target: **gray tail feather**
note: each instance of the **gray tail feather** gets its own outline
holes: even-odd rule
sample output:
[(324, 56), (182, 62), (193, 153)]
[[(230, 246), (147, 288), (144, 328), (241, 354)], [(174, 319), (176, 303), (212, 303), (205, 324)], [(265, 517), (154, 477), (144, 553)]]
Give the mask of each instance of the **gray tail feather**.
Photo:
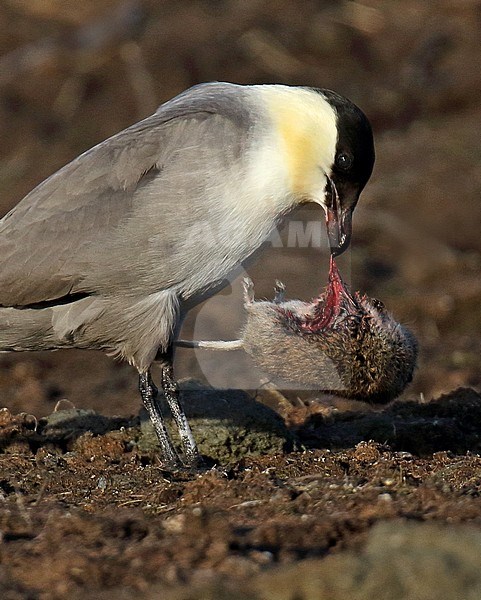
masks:
[(43, 310), (29, 309), (0, 308), (0, 351), (13, 351), (46, 350), (59, 348), (63, 345), (60, 340), (56, 337), (52, 328), (52, 314), (50, 309), (41, 309)]

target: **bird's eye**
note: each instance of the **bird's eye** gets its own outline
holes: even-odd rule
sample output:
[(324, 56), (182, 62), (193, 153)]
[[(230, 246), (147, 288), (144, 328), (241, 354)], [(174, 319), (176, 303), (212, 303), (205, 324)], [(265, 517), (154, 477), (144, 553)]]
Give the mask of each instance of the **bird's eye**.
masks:
[(351, 168), (353, 161), (353, 156), (345, 152), (340, 152), (337, 156), (335, 161), (338, 168), (345, 171)]

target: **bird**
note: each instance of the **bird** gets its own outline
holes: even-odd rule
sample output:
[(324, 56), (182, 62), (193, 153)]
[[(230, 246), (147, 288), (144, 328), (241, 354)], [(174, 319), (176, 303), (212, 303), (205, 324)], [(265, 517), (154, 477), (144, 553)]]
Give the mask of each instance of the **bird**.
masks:
[[(375, 156), (372, 128), (363, 111), (345, 97), (327, 89), (271, 84), (247, 85), (213, 82), (194, 86), (161, 105), (155, 113), (99, 143), (43, 181), (0, 220), (0, 352), (77, 348), (99, 350), (130, 363), (138, 371), (140, 395), (158, 437), (164, 466), (169, 469), (195, 468), (202, 461), (183, 409), (173, 369), (174, 344), (187, 311), (226, 286), (227, 278), (241, 269), (241, 265), (259, 249), (283, 218), (302, 203), (313, 202), (323, 207), (331, 254), (338, 255), (350, 245), (352, 213), (373, 168)], [(160, 388), (179, 431), (183, 453), (176, 450), (166, 427), (158, 390), (151, 373), (154, 362), (160, 366)]]
[[(244, 299), (247, 318), (240, 340), (229, 342), (227, 348), (242, 347), (262, 371), (282, 382), (292, 382), (331, 394), (374, 404), (386, 404), (400, 395), (412, 380), (417, 358), (418, 346), (416, 339), (409, 329), (397, 322), (387, 310), (382, 302), (359, 293), (352, 294), (343, 282), (334, 259), (331, 256), (328, 287), (314, 301), (284, 300), (285, 286), (277, 281), (274, 301), (255, 301), (253, 283), (248, 277), (244, 281), (245, 290)], [(216, 342), (211, 342), (210, 347), (217, 350)]]

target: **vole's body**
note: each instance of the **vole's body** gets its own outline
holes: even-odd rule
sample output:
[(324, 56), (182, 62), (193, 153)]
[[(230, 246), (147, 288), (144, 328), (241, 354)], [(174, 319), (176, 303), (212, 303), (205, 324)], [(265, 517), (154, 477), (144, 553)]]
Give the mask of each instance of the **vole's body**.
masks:
[(394, 320), (378, 301), (357, 294), (351, 295), (343, 284), (336, 267), (332, 262), (328, 290), (313, 302), (291, 301), (254, 301), (252, 287), (246, 300), (247, 322), (243, 332), (243, 347), (259, 367), (268, 374), (283, 381), (311, 387), (346, 397), (378, 403), (388, 402), (400, 394), (411, 380), (416, 361), (417, 345), (415, 338), (408, 330)]

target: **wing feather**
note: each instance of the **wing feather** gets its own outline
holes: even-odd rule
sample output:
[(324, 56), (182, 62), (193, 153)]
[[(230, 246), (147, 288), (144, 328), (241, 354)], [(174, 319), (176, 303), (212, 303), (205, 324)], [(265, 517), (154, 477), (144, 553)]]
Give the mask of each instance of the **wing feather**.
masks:
[[(83, 154), (39, 185), (0, 221), (0, 306), (24, 306), (80, 293), (107, 294), (122, 290), (126, 293), (145, 293), (173, 283), (182, 276), (182, 265), (171, 260), (171, 250), (182, 234), (182, 227), (199, 218), (208, 218), (208, 187), (214, 185), (215, 173), (239, 161), (249, 127), (250, 113), (246, 110), (241, 87), (225, 84), (211, 84), (194, 88), (162, 106), (155, 114), (112, 137)], [(150, 248), (154, 239), (157, 245), (156, 258), (165, 254), (164, 264), (152, 264)]]

